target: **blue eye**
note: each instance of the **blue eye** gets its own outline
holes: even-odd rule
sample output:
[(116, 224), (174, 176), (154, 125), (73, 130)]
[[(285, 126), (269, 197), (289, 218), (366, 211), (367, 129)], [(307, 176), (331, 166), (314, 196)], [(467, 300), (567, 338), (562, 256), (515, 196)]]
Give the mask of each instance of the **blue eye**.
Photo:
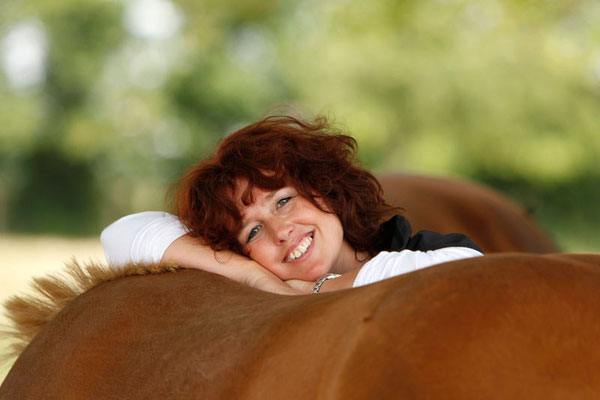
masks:
[(249, 241), (259, 232), (260, 228), (260, 226), (253, 227), (249, 234), (247, 240)]
[(277, 206), (278, 208), (283, 206), (289, 202), (292, 198), (292, 196), (290, 196), (282, 199), (277, 202)]

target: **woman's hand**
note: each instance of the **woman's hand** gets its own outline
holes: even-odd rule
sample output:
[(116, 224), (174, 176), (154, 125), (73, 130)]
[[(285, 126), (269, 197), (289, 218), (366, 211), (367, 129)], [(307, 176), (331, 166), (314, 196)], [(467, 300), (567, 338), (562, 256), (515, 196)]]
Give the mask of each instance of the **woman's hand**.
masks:
[(242, 283), (250, 287), (269, 292), (284, 295), (300, 295), (305, 293), (289, 285), (270, 272), (259, 265), (262, 271), (258, 270), (250, 272)]
[(257, 263), (248, 258), (229, 251), (216, 253), (208, 246), (201, 244), (197, 239), (184, 235), (174, 241), (166, 250), (161, 261), (218, 274), (246, 285), (260, 290), (283, 295), (297, 295), (303, 293), (285, 283), (275, 275)]

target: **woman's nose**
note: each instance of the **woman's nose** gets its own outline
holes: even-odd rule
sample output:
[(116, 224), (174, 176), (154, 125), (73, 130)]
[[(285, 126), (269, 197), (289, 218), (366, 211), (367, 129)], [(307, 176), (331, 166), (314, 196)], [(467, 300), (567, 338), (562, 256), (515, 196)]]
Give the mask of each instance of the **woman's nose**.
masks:
[(284, 220), (273, 221), (273, 230), (275, 238), (278, 243), (283, 243), (290, 239), (292, 233), (294, 229), (294, 225)]

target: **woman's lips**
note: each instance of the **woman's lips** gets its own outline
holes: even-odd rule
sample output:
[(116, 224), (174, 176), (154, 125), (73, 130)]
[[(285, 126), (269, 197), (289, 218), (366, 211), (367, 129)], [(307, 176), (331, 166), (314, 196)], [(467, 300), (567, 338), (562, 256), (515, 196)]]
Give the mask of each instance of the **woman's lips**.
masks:
[[(297, 242), (293, 248), (289, 250), (286, 256), (283, 261), (287, 263), (300, 261), (306, 258), (313, 246), (314, 238), (314, 230), (301, 237)], [(296, 257), (293, 256), (296, 255)]]

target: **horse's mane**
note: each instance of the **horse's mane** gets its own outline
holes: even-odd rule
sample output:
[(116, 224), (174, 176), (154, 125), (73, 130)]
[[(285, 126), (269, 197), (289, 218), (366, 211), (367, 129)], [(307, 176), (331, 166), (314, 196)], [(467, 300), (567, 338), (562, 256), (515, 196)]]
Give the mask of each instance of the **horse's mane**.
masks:
[(0, 363), (8, 361), (19, 356), (32, 339), (64, 308), (80, 295), (89, 290), (106, 282), (125, 277), (137, 275), (157, 274), (174, 271), (181, 267), (164, 264), (137, 264), (131, 263), (117, 269), (97, 262), (89, 262), (82, 266), (77, 260), (72, 259), (61, 273), (33, 279), (31, 283), (33, 293), (13, 296), (4, 302), (4, 311), (8, 321), (8, 325), (0, 327), (0, 336), (8, 338), (11, 343), (5, 354), (0, 354)]

